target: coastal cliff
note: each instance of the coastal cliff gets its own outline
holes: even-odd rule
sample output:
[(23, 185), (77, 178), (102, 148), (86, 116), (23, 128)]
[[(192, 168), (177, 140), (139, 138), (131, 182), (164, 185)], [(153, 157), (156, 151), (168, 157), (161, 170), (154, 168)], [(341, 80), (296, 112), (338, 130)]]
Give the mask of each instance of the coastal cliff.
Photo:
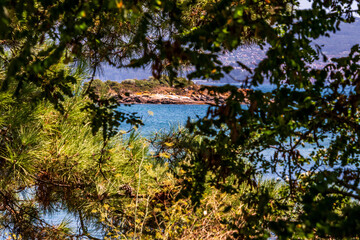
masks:
[[(207, 104), (224, 103), (229, 94), (228, 93), (216, 94), (203, 89), (201, 85), (194, 84), (194, 83), (185, 79), (181, 78), (176, 79), (171, 85), (168, 80), (163, 78), (158, 80), (151, 78), (147, 80), (130, 79), (120, 82), (94, 80), (92, 86), (96, 93), (100, 95), (106, 95), (115, 98), (119, 103), (126, 104)], [(247, 90), (238, 90), (242, 92)]]
[[(189, 93), (183, 93), (181, 94), (173, 92), (163, 93), (151, 93), (146, 91), (144, 92), (140, 92), (132, 93), (126, 96), (119, 95), (115, 96), (118, 100), (119, 103), (132, 104), (215, 104), (215, 97), (207, 94), (196, 92), (189, 90), (193, 93), (187, 94)], [(220, 103), (225, 103), (225, 96), (218, 96), (217, 99)]]

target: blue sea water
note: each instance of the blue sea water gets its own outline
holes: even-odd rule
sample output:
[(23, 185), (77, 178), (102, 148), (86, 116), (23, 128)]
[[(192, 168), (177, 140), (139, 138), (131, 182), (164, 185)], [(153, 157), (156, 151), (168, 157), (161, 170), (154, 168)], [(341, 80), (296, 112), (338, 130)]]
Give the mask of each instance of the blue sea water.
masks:
[[(193, 105), (185, 104), (187, 105), (167, 104), (132, 104), (134, 105), (127, 106), (123, 105), (118, 108), (118, 110), (128, 113), (136, 112), (138, 116), (140, 116), (144, 124), (145, 125), (139, 127), (139, 132), (143, 137), (148, 137), (152, 134), (162, 130), (169, 130), (173, 126), (184, 126), (188, 119), (193, 120), (204, 117), (207, 113), (208, 105)], [(275, 86), (269, 85), (264, 85), (254, 89), (260, 89), (265, 92), (273, 90)], [(131, 126), (127, 124), (122, 124), (119, 128), (126, 131), (131, 130)], [(225, 85), (223, 84), (215, 83), (212, 85)]]
[[(205, 116), (207, 111), (208, 107), (207, 105), (185, 105), (163, 104), (135, 104), (137, 105), (125, 106), (120, 106), (118, 110), (130, 113), (135, 112), (139, 116), (140, 116), (144, 124), (143, 126), (140, 126), (138, 130), (141, 135), (145, 137), (149, 137), (154, 133), (164, 130), (164, 131), (169, 130), (173, 127), (181, 126), (185, 125), (188, 119), (193, 120), (200, 118)], [(127, 131), (131, 129), (131, 126), (127, 124), (123, 124), (119, 129)]]
[[(123, 111), (129, 113), (135, 112), (143, 121), (144, 125), (139, 127), (136, 131), (143, 137), (151, 137), (155, 133), (162, 131), (168, 131), (174, 127), (185, 126), (188, 120), (196, 120), (205, 116), (206, 116), (208, 105), (185, 105), (163, 104), (136, 104), (129, 106), (121, 106), (117, 109)], [(306, 144), (304, 147), (300, 146), (299, 149), (303, 156), (309, 156), (313, 150), (313, 146)], [(120, 130), (128, 131), (132, 129), (132, 126), (128, 124), (123, 124), (120, 126)], [(267, 150), (262, 153), (266, 156), (269, 156), (273, 154), (272, 150)], [(268, 87), (268, 90), (271, 90), (271, 87)]]

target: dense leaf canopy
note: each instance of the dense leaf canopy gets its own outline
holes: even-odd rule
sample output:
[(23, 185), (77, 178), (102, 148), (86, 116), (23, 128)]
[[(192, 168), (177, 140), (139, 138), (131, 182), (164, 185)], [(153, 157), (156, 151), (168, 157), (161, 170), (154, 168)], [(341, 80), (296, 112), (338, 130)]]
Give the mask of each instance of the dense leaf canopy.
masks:
[[(59, 1), (39, 0), (0, 0), (0, 169), (2, 177), (0, 191), (3, 227), (27, 238), (64, 237), (72, 235), (63, 229), (55, 229), (43, 224), (38, 211), (50, 211), (50, 206), (61, 203), (81, 220), (81, 233), (75, 236), (93, 238), (84, 223), (94, 221), (109, 233), (136, 237), (139, 232), (154, 238), (185, 238), (179, 229), (196, 218), (196, 207), (201, 208), (205, 200), (212, 202), (208, 189), (229, 194), (241, 211), (229, 217), (230, 205), (221, 210), (229, 220), (214, 218), (211, 223), (218, 227), (225, 225), (227, 238), (267, 238), (270, 231), (280, 238), (359, 238), (360, 192), (360, 168), (359, 162), (360, 140), (360, 74), (359, 70), (360, 52), (359, 45), (352, 46), (347, 55), (329, 61), (314, 40), (340, 30), (343, 23), (354, 23), (354, 13), (359, 13), (359, 1), (343, 0), (313, 0), (311, 9), (299, 9), (299, 1), (255, 0), (147, 0), (143, 1), (111, 0), (63, 0)], [(239, 66), (249, 72), (249, 77), (241, 80), (246, 93), (231, 85), (218, 88), (206, 87), (212, 93), (229, 92), (226, 104), (217, 104), (209, 109), (206, 117), (188, 125), (188, 132), (166, 135), (152, 141), (158, 152), (156, 162), (134, 138), (121, 148), (117, 128), (121, 122), (141, 124), (135, 115), (116, 111), (116, 101), (96, 95), (91, 86), (94, 77), (104, 63), (119, 68), (151, 67), (155, 79), (166, 73), (173, 80), (184, 66), (193, 69), (188, 78), (218, 79), (231, 72), (234, 66), (226, 66), (218, 59), (221, 54), (249, 44), (259, 45), (266, 53), (266, 57), (251, 70), (246, 63), (238, 62)], [(17, 193), (35, 189), (35, 199), (24, 204)], [(88, 70), (89, 85), (82, 91), (75, 87), (78, 80), (84, 77), (84, 67)], [(263, 183), (260, 176), (271, 173), (280, 179), (272, 187)], [(187, 219), (179, 217), (178, 224), (171, 225), (167, 211), (181, 212)], [(267, 92), (254, 89), (266, 81), (274, 85), (274, 90)], [(300, 151), (303, 144), (314, 150), (307, 155)], [(144, 220), (140, 226), (137, 210), (142, 208)], [(313, 67), (315, 61), (324, 61), (324, 67), (320, 69)], [(155, 177), (149, 172), (168, 171), (172, 178), (162, 173)], [(195, 207), (195, 215), (188, 215), (188, 203)], [(139, 186), (142, 178), (148, 183), (148, 188)], [(191, 233), (201, 234), (195, 226)], [(133, 187), (138, 185), (137, 194), (133, 194)], [(148, 216), (148, 209), (153, 209), (153, 216)], [(151, 188), (155, 194), (145, 194)], [(117, 192), (120, 186), (126, 193)], [(200, 238), (206, 235), (191, 235)]]

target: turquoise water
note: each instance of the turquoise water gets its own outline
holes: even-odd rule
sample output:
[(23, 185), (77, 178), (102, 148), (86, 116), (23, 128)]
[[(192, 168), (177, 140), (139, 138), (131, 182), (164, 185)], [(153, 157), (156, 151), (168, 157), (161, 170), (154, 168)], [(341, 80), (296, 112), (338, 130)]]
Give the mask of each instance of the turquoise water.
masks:
[[(194, 121), (200, 117), (201, 118), (205, 116), (209, 105), (191, 105), (157, 104), (135, 104), (130, 106), (125, 106), (123, 105), (118, 108), (118, 110), (128, 113), (136, 112), (138, 116), (140, 116), (144, 124), (139, 129), (140, 134), (145, 137), (149, 137), (153, 133), (157, 132), (161, 130), (169, 130), (173, 126), (181, 125), (184, 126), (189, 118)], [(267, 92), (273, 90), (275, 86), (268, 85), (264, 85), (256, 89), (261, 89), (262, 91)], [(119, 129), (127, 131), (131, 129), (131, 126), (127, 124), (122, 124)], [(212, 85), (224, 85), (218, 83)]]
[[(185, 126), (188, 119), (193, 120), (206, 116), (208, 105), (184, 105), (162, 104), (136, 104), (129, 106), (122, 106), (117, 109), (129, 113), (136, 112), (138, 116), (140, 116), (144, 124), (138, 130), (141, 136), (146, 137), (151, 137), (153, 133), (161, 131), (167, 131), (174, 127), (180, 126)], [(297, 148), (304, 157), (309, 157), (314, 150), (318, 150), (316, 146), (308, 144), (303, 145)], [(274, 155), (274, 150), (266, 149), (260, 153), (267, 159)], [(122, 124), (119, 129), (127, 131), (133, 128), (128, 124)], [(267, 178), (277, 178), (277, 176), (268, 172), (263, 176)], [(270, 91), (274, 88), (268, 85), (266, 89), (262, 88), (263, 91)], [(303, 167), (307, 170), (311, 169), (312, 164)], [(322, 143), (325, 147), (329, 144), (328, 140)], [(278, 170), (283, 169), (280, 166)]]
[[(185, 126), (188, 119), (193, 120), (206, 116), (208, 105), (185, 105), (163, 104), (136, 104), (129, 106), (122, 106), (117, 109), (129, 113), (136, 112), (138, 116), (140, 116), (144, 124), (144, 125), (139, 127), (138, 131), (141, 136), (146, 137), (151, 137), (155, 133), (161, 131), (169, 131), (173, 127), (181, 126)], [(303, 156), (309, 156), (314, 149), (314, 146), (307, 144), (304, 146), (299, 146), (298, 149)], [(133, 127), (128, 124), (123, 124), (120, 126), (120, 130), (130, 131)], [(266, 150), (261, 153), (266, 157), (269, 157), (273, 155), (273, 150)], [(326, 143), (323, 145), (327, 145)]]
[[(208, 107), (207, 105), (185, 105), (163, 104), (135, 104), (137, 105), (125, 106), (120, 106), (118, 110), (130, 113), (135, 112), (140, 116), (144, 124), (143, 126), (140, 126), (139, 131), (142, 136), (147, 137), (151, 136), (152, 134), (161, 130), (170, 130), (172, 126), (185, 125), (188, 119), (193, 120), (200, 118), (205, 116), (207, 111)], [(131, 126), (127, 124), (122, 124), (119, 128), (126, 131), (131, 130)]]

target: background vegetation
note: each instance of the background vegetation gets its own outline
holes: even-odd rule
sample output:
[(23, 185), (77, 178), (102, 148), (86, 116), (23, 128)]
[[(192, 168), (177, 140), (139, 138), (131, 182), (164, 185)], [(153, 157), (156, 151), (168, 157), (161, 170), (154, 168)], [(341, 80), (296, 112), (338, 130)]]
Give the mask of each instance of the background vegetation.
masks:
[[(152, 78), (140, 80), (136, 79), (127, 79), (123, 81), (119, 82), (108, 80), (104, 82), (98, 79), (94, 79), (91, 84), (94, 89), (98, 94), (103, 95), (110, 94), (123, 96), (127, 95), (131, 93), (138, 93), (143, 92), (156, 93), (183, 92), (185, 88), (192, 87), (190, 88), (200, 89), (200, 87), (196, 85), (191, 81), (187, 80), (188, 79), (178, 77), (170, 81), (169, 77), (165, 76), (161, 76), (161, 78), (159, 79)], [(84, 82), (84, 87), (87, 88), (89, 84), (88, 82)]]

